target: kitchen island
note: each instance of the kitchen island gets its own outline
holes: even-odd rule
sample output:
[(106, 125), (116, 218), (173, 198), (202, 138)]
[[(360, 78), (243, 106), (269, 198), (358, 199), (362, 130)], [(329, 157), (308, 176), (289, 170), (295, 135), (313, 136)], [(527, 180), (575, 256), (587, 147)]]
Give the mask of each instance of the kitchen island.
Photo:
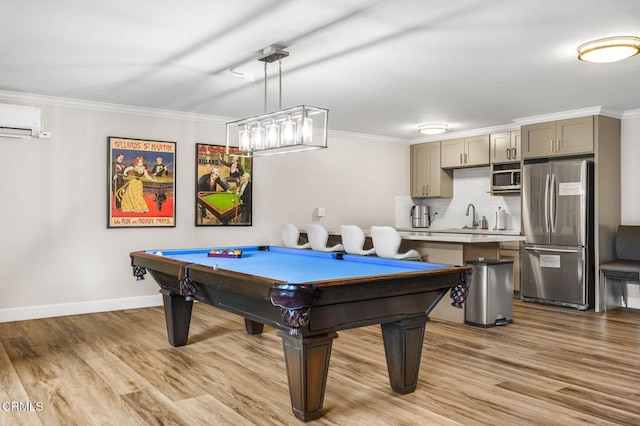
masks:
[[(501, 243), (518, 243), (525, 239), (515, 231), (488, 230), (474, 229), (419, 229), (402, 229), (398, 230), (403, 239), (401, 250), (413, 248), (420, 252), (424, 261), (441, 264), (464, 265), (467, 261), (481, 258), (490, 259), (500, 258), (500, 251)], [(430, 314), (430, 318), (446, 320), (457, 323), (464, 323), (464, 310), (455, 308), (447, 301), (441, 301)]]
[[(399, 228), (398, 231), (403, 240), (400, 249), (400, 253), (413, 248), (418, 250), (425, 262), (450, 265), (464, 265), (467, 261), (482, 258), (491, 259), (500, 258), (500, 243), (517, 243), (525, 240), (517, 231), (505, 230), (457, 229), (449, 228), (445, 229), (429, 228)], [(445, 298), (433, 310), (430, 314), (430, 318), (446, 320), (457, 323), (464, 323), (464, 310), (452, 307), (449, 301)], [(341, 242), (340, 232), (329, 229), (329, 244)], [(369, 229), (364, 229), (366, 237), (365, 248), (372, 247)], [(301, 230), (301, 234), (305, 234), (305, 231)]]

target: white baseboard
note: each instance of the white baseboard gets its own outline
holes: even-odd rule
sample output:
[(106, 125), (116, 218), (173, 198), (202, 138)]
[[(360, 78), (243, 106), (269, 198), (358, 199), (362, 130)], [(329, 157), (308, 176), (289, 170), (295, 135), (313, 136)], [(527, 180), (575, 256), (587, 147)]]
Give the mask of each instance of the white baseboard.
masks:
[(152, 296), (146, 296), (116, 299), (103, 300), (84, 302), (34, 306), (16, 308), (0, 309), (0, 322), (7, 322), (63, 316), (101, 312), (140, 308), (160, 306), (163, 304), (162, 299), (162, 295), (154, 295)]

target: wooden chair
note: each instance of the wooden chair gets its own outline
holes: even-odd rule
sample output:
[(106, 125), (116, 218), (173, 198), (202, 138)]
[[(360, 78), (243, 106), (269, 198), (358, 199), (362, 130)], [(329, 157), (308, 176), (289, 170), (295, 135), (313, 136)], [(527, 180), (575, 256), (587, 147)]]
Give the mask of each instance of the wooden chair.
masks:
[(281, 236), (284, 246), (290, 248), (302, 249), (306, 249), (310, 248), (310, 244), (308, 243), (299, 244), (299, 240), (300, 234), (298, 228), (291, 224), (283, 224), (280, 228), (281, 232)]
[(616, 259), (611, 261), (600, 264), (600, 280), (604, 285), (604, 294), (602, 298), (604, 309), (606, 312), (609, 298), (608, 281), (611, 280), (618, 281), (621, 295), (624, 306), (628, 307), (626, 287), (626, 283), (629, 282), (640, 284), (640, 226), (619, 225), (616, 237)]
[(402, 240), (396, 229), (389, 226), (371, 226), (371, 235), (377, 256), (385, 258), (403, 260), (421, 260), (421, 255), (417, 250), (412, 249), (404, 253), (398, 253)]
[(329, 236), (328, 232), (324, 226), (317, 224), (308, 224), (306, 227), (308, 239), (312, 250), (327, 252), (344, 251), (344, 246), (341, 244), (337, 244), (331, 247), (327, 247), (327, 244)]
[(355, 225), (341, 225), (341, 236), (344, 249), (348, 254), (365, 255), (371, 255), (375, 254), (375, 248), (364, 250), (364, 245), (366, 237), (364, 231), (359, 227)]

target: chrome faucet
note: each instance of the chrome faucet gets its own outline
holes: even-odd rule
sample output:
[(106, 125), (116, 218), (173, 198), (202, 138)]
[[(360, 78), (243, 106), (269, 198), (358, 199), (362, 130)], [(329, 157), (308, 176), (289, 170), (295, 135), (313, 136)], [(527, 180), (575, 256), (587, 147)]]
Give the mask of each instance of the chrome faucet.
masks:
[(466, 211), (466, 216), (469, 216), (469, 209), (472, 208), (472, 228), (476, 228), (479, 224), (479, 222), (476, 222), (476, 213), (475, 206), (471, 203), (469, 204), (468, 205)]

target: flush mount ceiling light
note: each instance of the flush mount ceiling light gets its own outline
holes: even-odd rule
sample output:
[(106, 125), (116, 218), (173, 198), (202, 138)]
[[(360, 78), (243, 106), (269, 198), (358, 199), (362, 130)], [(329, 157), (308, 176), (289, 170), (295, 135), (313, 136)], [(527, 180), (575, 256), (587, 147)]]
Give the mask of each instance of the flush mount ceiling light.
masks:
[[(328, 110), (320, 108), (303, 105), (282, 110), (282, 59), (290, 54), (274, 45), (263, 50), (263, 54), (254, 59), (264, 62), (264, 114), (231, 122), (226, 124), (226, 152), (245, 157), (263, 156), (318, 149), (327, 147)], [(279, 60), (279, 110), (267, 114), (267, 64)], [(236, 147), (242, 152), (237, 152)]]
[(418, 131), (423, 134), (428, 135), (434, 135), (443, 133), (447, 131), (448, 126), (444, 123), (433, 123), (431, 124), (422, 124), (418, 126)]
[(622, 36), (618, 37), (612, 37), (591, 41), (578, 47), (578, 59), (585, 62), (604, 63), (615, 62), (637, 55), (640, 51), (640, 38), (629, 36)]

